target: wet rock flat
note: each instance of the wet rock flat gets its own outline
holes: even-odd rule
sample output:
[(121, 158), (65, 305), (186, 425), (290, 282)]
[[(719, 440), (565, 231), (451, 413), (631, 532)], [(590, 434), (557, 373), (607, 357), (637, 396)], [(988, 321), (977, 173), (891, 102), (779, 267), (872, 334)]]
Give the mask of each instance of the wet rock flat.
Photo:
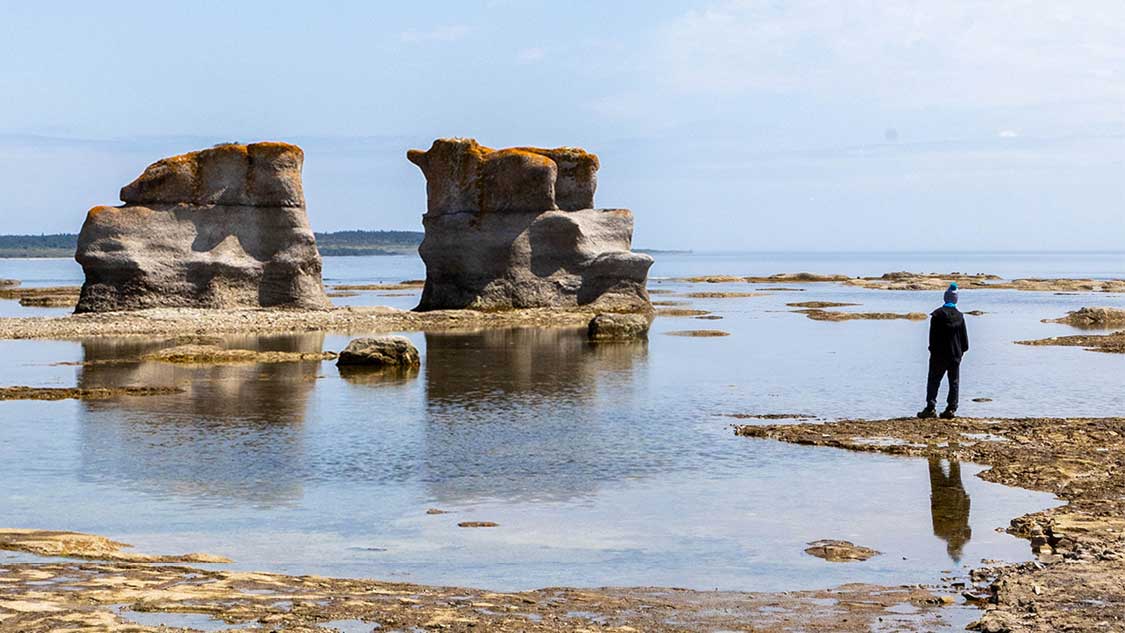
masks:
[(860, 304), (844, 302), (820, 301), (806, 301), (802, 302), (796, 302), (786, 303), (786, 306), (793, 307), (811, 309), (820, 309), (842, 307), (858, 306)]
[(851, 278), (847, 275), (833, 274), (820, 274), (805, 272), (799, 272), (797, 273), (781, 273), (763, 277), (744, 277), (740, 280), (750, 283), (772, 283), (789, 282), (812, 283), (846, 282)]
[(1125, 279), (1037, 278), (1025, 278), (1008, 280), (994, 274), (936, 273), (917, 273), (904, 271), (886, 273), (877, 277), (854, 277), (840, 274), (794, 273), (782, 273), (766, 276), (708, 275), (678, 278), (671, 280), (686, 283), (737, 283), (742, 282), (754, 284), (789, 283), (833, 283), (870, 289), (885, 290), (943, 290), (952, 282), (956, 282), (964, 289), (1014, 290), (1044, 292), (1087, 293), (1101, 292), (1108, 293), (1125, 292)]
[(1081, 347), (1087, 350), (1108, 353), (1125, 353), (1125, 329), (1114, 333), (1103, 335), (1078, 335), (1054, 337), (1041, 339), (1017, 341), (1017, 344), (1032, 346), (1062, 346)]
[(896, 313), (874, 312), (841, 312), (811, 308), (794, 310), (794, 312), (805, 314), (807, 318), (819, 321), (841, 321), (864, 320), (903, 320), (922, 321), (928, 319), (929, 315), (922, 313)]
[(684, 308), (663, 308), (655, 310), (654, 315), (661, 317), (697, 317), (711, 314), (710, 311), (698, 309)]
[(125, 396), (155, 396), (179, 393), (184, 390), (176, 387), (125, 387), (103, 388), (70, 388), (12, 386), (8, 387), (0, 387), (0, 401), (7, 400), (65, 400), (69, 399), (88, 400), (102, 400)]
[(330, 286), (333, 291), (351, 292), (360, 291), (412, 290), (421, 289), (425, 282), (415, 280), (410, 280), (396, 283), (337, 285)]
[(664, 332), (664, 335), (684, 337), (722, 337), (729, 336), (730, 333), (720, 330), (700, 329), (702, 330), (680, 330)]
[(141, 360), (180, 364), (201, 365), (294, 362), (332, 360), (338, 356), (333, 352), (291, 352), (225, 348), (214, 345), (187, 344), (164, 349), (142, 356)]
[[(211, 616), (207, 623), (233, 631), (272, 631), (282, 633), (328, 633), (334, 621), (360, 622), (374, 630), (526, 633), (591, 632), (684, 632), (730, 630), (776, 633), (795, 630), (859, 633), (893, 625), (896, 631), (942, 631), (950, 626), (948, 611), (938, 606), (940, 599), (926, 589), (852, 584), (824, 590), (777, 593), (749, 593), (653, 588), (574, 589), (557, 587), (509, 594), (476, 589), (425, 586), (367, 580), (197, 569), (178, 565), (152, 565), (123, 562), (0, 564), (0, 630), (24, 633), (70, 632), (155, 633), (171, 629), (128, 621), (130, 613), (143, 612), (151, 622), (163, 615), (172, 623), (178, 613)], [(915, 614), (902, 615), (902, 605), (911, 605)]]
[(24, 297), (19, 300), (19, 304), (24, 307), (63, 308), (74, 308), (78, 299), (78, 295), (53, 295), (33, 297)]
[(687, 298), (698, 299), (738, 298), (744, 298), (765, 296), (765, 293), (757, 292), (692, 292), (681, 295)]
[(729, 417), (735, 419), (781, 420), (814, 420), (817, 416), (805, 413), (763, 413), (759, 414), (747, 413), (727, 413), (725, 414), (719, 414), (725, 417)]
[(30, 287), (23, 287), (17, 281), (14, 285), (6, 287), (0, 285), (0, 299), (22, 300), (42, 297), (69, 296), (77, 297), (80, 292), (80, 287), (74, 286)]
[(1069, 312), (1067, 316), (1056, 319), (1045, 320), (1044, 322), (1065, 324), (1085, 328), (1103, 328), (1121, 326), (1125, 326), (1125, 309), (1098, 307), (1083, 307), (1078, 310)]
[(805, 553), (832, 562), (849, 562), (866, 561), (882, 553), (868, 547), (860, 546), (845, 540), (824, 539), (808, 543), (809, 547), (805, 549)]
[(446, 310), (421, 313), (382, 307), (344, 307), (324, 310), (278, 309), (243, 309), (217, 310), (186, 308), (161, 308), (115, 313), (91, 313), (52, 317), (0, 318), (0, 339), (67, 339), (109, 336), (207, 335), (249, 333), (320, 332), (351, 332), (434, 331), (521, 327), (585, 327), (596, 312), (592, 310), (547, 308), (491, 312), (468, 310)]
[(154, 555), (123, 551), (131, 545), (111, 540), (102, 536), (82, 533), (26, 529), (0, 529), (0, 550), (25, 552), (42, 556), (47, 556), (123, 562), (168, 563), (231, 563), (229, 558), (208, 554), (197, 553), (178, 555)]
[(1006, 280), (996, 275), (986, 274), (894, 272), (877, 277), (851, 278), (845, 284), (869, 289), (890, 290), (943, 290), (952, 282), (956, 282), (963, 289), (1017, 290), (1022, 291), (1047, 292), (1061, 291), (1076, 292), (1125, 292), (1125, 280), (1115, 279), (1107, 280), (1055, 278), (1027, 278)]
[(992, 467), (980, 474), (983, 479), (1003, 484), (1051, 492), (1069, 503), (1063, 506), (1013, 519), (1009, 532), (1027, 539), (1039, 562), (976, 570), (972, 573), (988, 588), (987, 607), (975, 629), (987, 631), (1062, 631), (1113, 630), (1125, 621), (1125, 440), (1125, 418), (1061, 418), (920, 420), (913, 418), (872, 421), (845, 421), (821, 424), (747, 425), (736, 427), (737, 435), (810, 445), (980, 463)]

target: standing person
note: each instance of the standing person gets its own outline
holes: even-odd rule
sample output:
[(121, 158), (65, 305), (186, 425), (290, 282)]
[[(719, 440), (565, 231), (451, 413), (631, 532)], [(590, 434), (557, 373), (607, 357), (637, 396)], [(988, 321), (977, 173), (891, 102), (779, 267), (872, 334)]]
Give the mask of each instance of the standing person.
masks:
[(939, 416), (944, 419), (954, 419), (958, 407), (959, 389), (959, 369), (962, 356), (969, 348), (967, 331), (963, 314), (957, 309), (958, 295), (958, 286), (954, 281), (944, 293), (944, 305), (933, 312), (931, 316), (929, 336), (929, 347), (930, 355), (925, 408), (917, 414), (919, 418), (937, 418), (936, 408), (938, 392), (943, 376), (948, 376), (948, 390), (947, 407)]

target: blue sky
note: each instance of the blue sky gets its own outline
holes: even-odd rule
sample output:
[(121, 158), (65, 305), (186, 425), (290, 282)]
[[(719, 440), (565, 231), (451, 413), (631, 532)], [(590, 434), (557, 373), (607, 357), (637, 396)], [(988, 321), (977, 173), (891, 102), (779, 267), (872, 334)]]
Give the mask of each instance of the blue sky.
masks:
[(372, 228), (420, 229), (424, 181), (403, 154), (440, 136), (474, 136), (487, 145), (580, 145), (602, 156), (597, 204), (633, 208), (639, 247), (776, 250), (1120, 249), (1125, 221), (1125, 2), (783, 2), (716, 0), (693, 2), (538, 2), (531, 0), (468, 2), (68, 2), (34, 3), (0, 0), (0, 230), (5, 233), (76, 231), (88, 206), (116, 202), (118, 189), (159, 157), (231, 140), (288, 139), (307, 149), (305, 179), (311, 221), (317, 229)]

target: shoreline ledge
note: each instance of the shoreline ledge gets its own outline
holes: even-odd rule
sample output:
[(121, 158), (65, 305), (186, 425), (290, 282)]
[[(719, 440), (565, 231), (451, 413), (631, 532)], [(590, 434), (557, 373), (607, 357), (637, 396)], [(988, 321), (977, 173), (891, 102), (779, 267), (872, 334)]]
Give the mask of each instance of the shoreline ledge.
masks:
[(542, 308), (497, 311), (447, 310), (416, 312), (385, 307), (343, 307), (323, 310), (249, 308), (245, 309), (158, 308), (123, 312), (86, 313), (55, 317), (0, 317), (0, 339), (75, 339), (99, 337), (238, 334), (265, 334), (306, 332), (373, 333), (404, 331), (438, 331), (526, 327), (551, 328), (586, 327), (592, 317), (606, 310)]
[(1125, 417), (1104, 418), (1053, 418), (921, 420), (914, 418), (879, 420), (848, 420), (825, 423), (743, 425), (733, 427), (736, 435), (805, 445), (975, 463), (990, 467), (977, 475), (984, 480), (1010, 486), (1053, 493), (1067, 504), (1013, 519), (1007, 532), (1028, 539), (1038, 561), (974, 569), (971, 575), (985, 608), (980, 620), (969, 628), (988, 632), (1107, 630), (1106, 622), (1125, 623)]
[(143, 633), (171, 630), (151, 624), (143, 625), (128, 621), (130, 613), (145, 612), (148, 622), (190, 614), (211, 618), (207, 622), (231, 631), (266, 631), (304, 633), (338, 631), (342, 622), (356, 626), (346, 630), (439, 630), (453, 633), (678, 632), (733, 630), (778, 633), (794, 630), (795, 623), (808, 630), (859, 633), (894, 624), (894, 630), (916, 632), (953, 629), (966, 607), (949, 607), (953, 597), (914, 585), (893, 587), (854, 583), (828, 589), (781, 592), (702, 591), (663, 587), (573, 588), (556, 587), (513, 592), (307, 575), (291, 575), (124, 562), (62, 562), (0, 563), (0, 630), (41, 633), (57, 631)]

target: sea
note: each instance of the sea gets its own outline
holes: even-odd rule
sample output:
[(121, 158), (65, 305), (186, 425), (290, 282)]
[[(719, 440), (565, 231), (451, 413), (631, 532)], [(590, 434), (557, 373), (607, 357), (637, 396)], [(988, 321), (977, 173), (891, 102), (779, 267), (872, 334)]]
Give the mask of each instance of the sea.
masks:
[[(942, 303), (938, 292), (870, 290), (832, 284), (777, 284), (794, 289), (748, 297), (692, 299), (686, 293), (756, 291), (749, 283), (690, 284), (676, 279), (700, 275), (761, 275), (794, 271), (871, 276), (893, 271), (989, 273), (1015, 277), (1125, 278), (1125, 253), (657, 253), (650, 279), (653, 299), (721, 318), (659, 316), (645, 343), (590, 344), (581, 329), (511, 329), (430, 333), (404, 332), (422, 352), (422, 368), (414, 375), (387, 378), (340, 375), (332, 361), (192, 367), (137, 360), (146, 352), (174, 344), (170, 338), (0, 341), (0, 385), (71, 387), (162, 385), (183, 387), (181, 394), (96, 401), (3, 401), (0, 413), (0, 525), (104, 534), (152, 553), (207, 552), (231, 556), (230, 568), (514, 590), (551, 586), (654, 586), (761, 591), (819, 588), (850, 582), (893, 584), (933, 583), (991, 560), (1022, 561), (1033, 556), (1027, 542), (1002, 533), (1013, 517), (1060, 504), (1052, 495), (983, 482), (980, 465), (791, 445), (734, 436), (732, 423), (765, 423), (731, 416), (775, 414), (814, 421), (911, 415), (923, 406), (927, 355), (925, 321), (813, 321), (785, 304), (813, 300), (853, 303), (864, 312), (928, 312)], [(963, 289), (960, 308), (985, 313), (967, 318), (971, 346), (962, 366), (962, 414), (977, 417), (1113, 416), (1125, 413), (1125, 356), (1070, 347), (1022, 346), (1014, 341), (1075, 333), (1074, 327), (1043, 322), (1084, 306), (1125, 307), (1125, 295)], [(383, 283), (425, 278), (423, 263), (414, 256), (325, 257), (326, 285)], [(266, 350), (338, 351), (362, 331), (223, 337), (225, 346)], [(0, 260), (0, 276), (35, 286), (80, 285), (82, 272), (71, 259)], [(835, 565), (803, 553), (809, 541), (845, 539), (883, 552), (866, 562)], [(339, 305), (387, 305), (409, 310), (419, 300), (417, 291), (369, 292), (333, 300)], [(0, 316), (62, 316), (67, 310), (24, 307), (0, 300)], [(726, 337), (683, 337), (670, 332), (720, 329)], [(492, 522), (496, 528), (459, 528), (461, 522)], [(28, 556), (0, 551), (0, 561)]]

